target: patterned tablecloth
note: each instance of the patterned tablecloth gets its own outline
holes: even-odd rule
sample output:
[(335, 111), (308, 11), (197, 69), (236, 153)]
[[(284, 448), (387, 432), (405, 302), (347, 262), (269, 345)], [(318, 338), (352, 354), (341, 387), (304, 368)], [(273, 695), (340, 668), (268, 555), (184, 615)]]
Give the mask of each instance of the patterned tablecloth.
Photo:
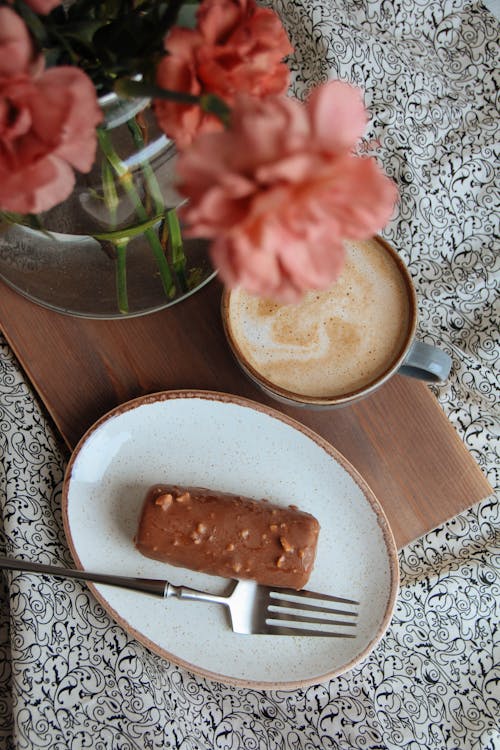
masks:
[[(0, 618), (0, 735), (2, 748), (129, 750), (175, 748), (186, 750), (300, 750), (324, 749), (493, 750), (500, 747), (499, 718), (498, 610), (499, 594), (498, 503), (491, 497), (401, 551), (402, 586), (392, 622), (382, 642), (364, 662), (350, 672), (327, 683), (291, 692), (261, 692), (209, 682), (166, 662), (135, 641), (110, 619), (83, 584), (20, 574), (0, 575), (2, 593)], [(335, 76), (362, 86), (372, 119), (366, 139), (399, 185), (402, 197), (397, 216), (385, 233), (408, 263), (420, 297), (420, 333), (424, 340), (441, 344), (454, 358), (450, 382), (435, 391), (442, 407), (494, 487), (498, 487), (498, 293), (498, 194), (495, 190), (495, 138), (497, 126), (498, 23), (480, 2), (464, 0), (277, 0), (274, 6), (282, 17), (294, 43), (295, 94), (303, 96), (313, 84)], [(60, 495), (67, 454), (7, 345), (0, 338), (0, 546), (10, 554), (49, 563), (72, 565), (61, 522)]]

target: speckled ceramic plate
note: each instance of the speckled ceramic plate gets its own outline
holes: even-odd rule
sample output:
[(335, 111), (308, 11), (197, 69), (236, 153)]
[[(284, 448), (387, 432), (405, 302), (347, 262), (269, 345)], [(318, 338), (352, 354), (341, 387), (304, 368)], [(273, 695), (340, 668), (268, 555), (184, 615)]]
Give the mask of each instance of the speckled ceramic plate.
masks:
[(77, 566), (89, 570), (162, 579), (218, 593), (227, 592), (227, 580), (170, 566), (145, 558), (134, 547), (133, 540), (144, 495), (151, 484), (161, 482), (203, 486), (269, 500), (286, 505), (292, 503), (315, 515), (321, 524), (316, 563), (307, 588), (360, 601), (359, 622), (354, 639), (234, 634), (229, 627), (225, 608), (209, 604), (160, 599), (103, 585), (90, 586), (109, 614), (140, 641), (165, 658), (206, 677), (233, 684), (262, 689), (289, 689), (321, 682), (352, 668), (374, 648), (389, 624), (398, 588), (398, 566), (395, 544), (385, 516), (374, 495), (353, 467), (326, 441), (296, 421), (262, 405), (230, 395), (199, 391), (162, 392), (135, 400), (108, 413), (91, 428), (76, 447), (67, 470), (63, 494), (63, 511), (66, 534)]

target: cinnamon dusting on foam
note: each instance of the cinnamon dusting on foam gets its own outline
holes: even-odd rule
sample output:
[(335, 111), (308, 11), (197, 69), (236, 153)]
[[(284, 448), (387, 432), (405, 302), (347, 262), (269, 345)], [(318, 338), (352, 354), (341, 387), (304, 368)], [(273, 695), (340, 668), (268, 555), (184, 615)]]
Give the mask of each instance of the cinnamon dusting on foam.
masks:
[(230, 298), (229, 314), (232, 333), (249, 364), (275, 385), (297, 394), (315, 397), (334, 397), (363, 387), (377, 379), (395, 359), (403, 346), (410, 325), (408, 296), (404, 279), (391, 255), (375, 240), (346, 243), (346, 264), (341, 276), (329, 291), (308, 293), (297, 305), (282, 305), (252, 297), (239, 290), (233, 291)]

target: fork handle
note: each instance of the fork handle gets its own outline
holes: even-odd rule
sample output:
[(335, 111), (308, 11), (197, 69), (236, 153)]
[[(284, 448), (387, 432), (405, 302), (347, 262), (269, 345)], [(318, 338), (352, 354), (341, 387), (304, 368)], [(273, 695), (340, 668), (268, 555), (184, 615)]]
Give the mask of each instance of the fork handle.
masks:
[(225, 606), (229, 606), (229, 597), (212, 594), (208, 592), (201, 591), (184, 586), (175, 586), (169, 582), (165, 582), (166, 584), (164, 595), (166, 599), (173, 597), (183, 600), (201, 601), (220, 604)]
[(136, 578), (89, 572), (43, 564), (0, 556), (0, 569), (19, 571), (24, 571), (41, 574), (47, 574), (55, 576), (99, 583), (150, 594), (163, 598), (173, 594), (167, 594), (167, 590), (171, 585), (168, 581), (164, 580)]
[(227, 605), (226, 597), (211, 594), (182, 586), (175, 586), (166, 580), (151, 579), (117, 576), (108, 574), (96, 573), (43, 564), (0, 556), (0, 569), (19, 571), (24, 571), (41, 574), (47, 574), (60, 577), (71, 578), (114, 586), (149, 594), (162, 598), (167, 599), (172, 597), (185, 600), (203, 601)]

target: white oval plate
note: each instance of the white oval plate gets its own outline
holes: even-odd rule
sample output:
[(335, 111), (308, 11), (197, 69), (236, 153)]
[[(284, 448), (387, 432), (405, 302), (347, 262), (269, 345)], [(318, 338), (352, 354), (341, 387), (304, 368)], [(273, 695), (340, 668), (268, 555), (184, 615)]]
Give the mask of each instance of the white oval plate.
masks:
[(353, 639), (235, 634), (229, 627), (225, 608), (218, 605), (161, 599), (104, 585), (89, 585), (100, 602), (115, 620), (154, 652), (198, 674), (223, 682), (261, 689), (292, 689), (318, 683), (345, 672), (367, 656), (381, 638), (390, 621), (398, 589), (398, 561), (393, 537), (377, 499), (354, 468), (325, 440), (301, 424), (272, 409), (235, 396), (203, 391), (170, 391), (140, 398), (118, 407), (102, 418), (87, 432), (74, 451), (67, 470), (63, 492), (63, 513), (66, 535), (78, 568), (137, 577), (158, 578), (217, 593), (226, 593), (228, 580), (174, 567), (143, 557), (132, 544), (143, 500), (149, 485), (160, 482), (202, 486), (269, 500), (285, 505), (294, 504), (316, 516), (321, 525), (315, 566), (307, 588), (360, 601), (358, 624)]

